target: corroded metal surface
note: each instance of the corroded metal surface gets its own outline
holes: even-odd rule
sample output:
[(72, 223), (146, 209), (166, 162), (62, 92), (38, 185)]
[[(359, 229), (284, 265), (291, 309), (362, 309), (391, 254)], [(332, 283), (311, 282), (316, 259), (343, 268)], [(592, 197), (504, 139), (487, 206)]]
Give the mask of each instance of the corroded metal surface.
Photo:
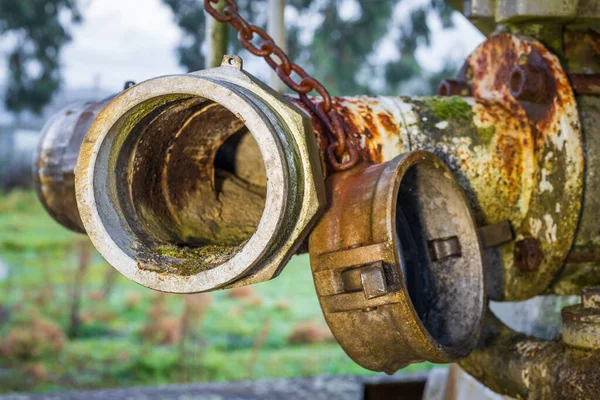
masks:
[[(404, 152), (419, 149), (432, 151), (449, 165), (466, 191), (480, 226), (509, 220), (515, 233), (515, 241), (487, 252), (488, 271), (490, 295), (496, 299), (526, 299), (544, 291), (561, 268), (573, 241), (579, 217), (583, 184), (583, 146), (576, 102), (568, 80), (557, 58), (538, 42), (505, 34), (491, 37), (469, 57), (461, 77), (471, 85), (474, 98), (438, 98), (374, 97), (334, 98), (334, 103), (352, 134), (352, 139), (364, 160), (373, 163), (385, 162)], [(511, 74), (516, 68), (521, 72), (543, 75), (545, 95), (533, 99), (529, 97), (518, 99), (511, 94)], [(544, 255), (536, 267), (529, 271), (514, 263), (520, 254), (516, 246), (521, 240), (535, 239)], [(531, 97), (531, 87), (526, 89)]]
[[(598, 23), (600, 12), (597, 1), (472, 0), (463, 4), (468, 16), (486, 31), (498, 24), (500, 34), (490, 37), (470, 55), (457, 78), (442, 81), (439, 98), (376, 97), (330, 98), (325, 88), (290, 60), (260, 28), (245, 23), (230, 0), (227, 11), (211, 14), (240, 30), (242, 44), (254, 54), (263, 56), (289, 86), (299, 93), (298, 108), (241, 71), (241, 59), (227, 56), (221, 69), (155, 79), (131, 88), (108, 104), (80, 105), (59, 115), (46, 129), (36, 167), (38, 194), (49, 212), (62, 224), (81, 233), (85, 229), (104, 257), (129, 278), (148, 287), (169, 292), (195, 292), (261, 282), (277, 275), (311, 230), (325, 201), (323, 179), (328, 176), (328, 210), (310, 235), (311, 264), (319, 299), (328, 323), (344, 350), (361, 366), (388, 373), (415, 361), (451, 362), (466, 356), (475, 346), (482, 321), (485, 291), (481, 239), (484, 243), (488, 291), (494, 300), (521, 300), (544, 292), (573, 293), (589, 283), (600, 283), (599, 147), (600, 103)], [(595, 288), (584, 291), (581, 304), (563, 309), (563, 340), (543, 341), (512, 332), (489, 313), (479, 347), (463, 363), (464, 368), (494, 390), (524, 399), (600, 399), (600, 381), (595, 369), (600, 362), (600, 294)], [(324, 98), (306, 97), (314, 89)], [(81, 145), (78, 168), (72, 171)], [(251, 42), (256, 34), (265, 41)]]
[(463, 80), (449, 79), (444, 79), (438, 87), (438, 95), (443, 96), (454, 96), (454, 95), (466, 97), (471, 96), (472, 92), (472, 88), (467, 82)]
[[(421, 149), (432, 151), (449, 164), (467, 193), (479, 225), (483, 226), (508, 221), (514, 230), (515, 240), (494, 249), (486, 249), (490, 293), (494, 299), (522, 299), (541, 293), (554, 278), (561, 266), (572, 239), (577, 220), (583, 170), (582, 147), (574, 98), (558, 62), (541, 44), (509, 35), (498, 35), (490, 38), (470, 56), (458, 79), (472, 90), (474, 98), (445, 97), (439, 98), (374, 97), (334, 98), (333, 104), (362, 159), (368, 163), (383, 163), (406, 151)], [(217, 117), (223, 111), (191, 98), (149, 119), (156, 127), (160, 124), (178, 131), (179, 120), (186, 121), (185, 113), (197, 108), (193, 124), (183, 126), (177, 136), (181, 141), (171, 143), (168, 134), (162, 136), (163, 145), (153, 142), (143, 142), (138, 148), (134, 162), (138, 171), (131, 174), (132, 194), (139, 200), (133, 207), (147, 229), (166, 243), (189, 244), (241, 245), (251, 237), (263, 211), (265, 184), (250, 177), (244, 177), (241, 181), (230, 174), (216, 182), (229, 193), (214, 203), (197, 201), (213, 190), (210, 178), (199, 186), (190, 181), (179, 186), (175, 178), (180, 172), (196, 170), (186, 159), (186, 148), (205, 148), (203, 168), (198, 169), (197, 176), (213, 176), (212, 150), (221, 143), (209, 132), (201, 136), (188, 134), (205, 120)], [(313, 132), (322, 156), (312, 155), (312, 162), (330, 173), (335, 171), (327, 161), (327, 131), (318, 117), (301, 102), (296, 101), (312, 119)], [(257, 166), (249, 164), (240, 171), (259, 170), (262, 162), (255, 151), (237, 159), (257, 161)], [(237, 219), (233, 205), (241, 197), (252, 200)], [(227, 257), (211, 257), (216, 265), (236, 255), (237, 250), (219, 248)], [(150, 162), (153, 152), (162, 149), (169, 152), (162, 164)], [(211, 266), (192, 263), (184, 275), (194, 274), (198, 269)], [(528, 74), (534, 74), (539, 85), (524, 87)], [(161, 249), (169, 255), (180, 255), (179, 248)], [(533, 247), (524, 244), (536, 242), (537, 252), (525, 251)], [(543, 85), (543, 96), (535, 95), (535, 88)], [(231, 132), (244, 128), (240, 123)], [(203, 204), (201, 213), (196, 205)], [(208, 255), (195, 253), (198, 258)], [(154, 269), (151, 262), (144, 265)]]
[(580, 220), (574, 244), (569, 253), (566, 264), (554, 281), (549, 289), (550, 292), (558, 294), (578, 294), (582, 286), (600, 285), (600, 231), (597, 226), (600, 219), (600, 196), (597, 191), (600, 186), (600, 175), (596, 172), (600, 170), (600, 96), (581, 96), (577, 98), (585, 144), (586, 171), (585, 176), (585, 188)]
[[(576, 103), (571, 87), (558, 59), (538, 42), (519, 38), (511, 35), (492, 36), (468, 58), (467, 63), (473, 72), (473, 92), (475, 97), (495, 102), (510, 111), (511, 115), (529, 126), (531, 133), (523, 132), (516, 139), (521, 142), (523, 148), (533, 152), (533, 165), (529, 164), (522, 174), (530, 173), (535, 186), (523, 188), (527, 193), (516, 206), (520, 209), (522, 220), (511, 220), (517, 240), (531, 237), (538, 240), (545, 257), (536, 272), (522, 274), (514, 264), (514, 252), (510, 244), (502, 248), (502, 261), (494, 264), (496, 268), (502, 267), (503, 294), (501, 298), (523, 299), (539, 293), (548, 285), (560, 269), (573, 242), (579, 216), (583, 184), (583, 146)], [(539, 102), (515, 99), (510, 93), (510, 88), (507, 84), (507, 75), (516, 65), (532, 65), (546, 77), (548, 97)], [(514, 159), (515, 147), (509, 147), (505, 152), (505, 160)]]
[(307, 235), (324, 202), (323, 177), (308, 118), (278, 95), (243, 72), (241, 58), (226, 56), (221, 67), (193, 74), (162, 77), (141, 83), (125, 91), (106, 106), (93, 123), (82, 146), (75, 174), (78, 205), (85, 228), (95, 246), (108, 262), (133, 281), (157, 290), (182, 293), (197, 292), (264, 281), (276, 276)]
[(600, 350), (600, 287), (589, 287), (582, 289), (581, 304), (574, 305), (563, 308), (562, 313), (563, 324), (562, 327), (563, 341), (567, 344), (574, 347), (584, 349)]
[(489, 310), (485, 320), (484, 329), (478, 346), (471, 355), (459, 363), (466, 371), (495, 392), (521, 399), (536, 400), (587, 400), (600, 398), (600, 383), (597, 368), (600, 363), (600, 351), (579, 349), (568, 345), (560, 340), (549, 341), (533, 338), (513, 331), (500, 322)]
[[(592, 76), (600, 74), (600, 32), (597, 25), (595, 29), (591, 28), (587, 29), (580, 27), (576, 27), (564, 31), (564, 61), (567, 71), (572, 74)], [(599, 11), (600, 5), (596, 5)]]
[[(258, 226), (265, 204), (267, 187), (267, 178), (263, 160), (257, 144), (243, 122), (232, 113), (217, 103), (196, 97), (173, 101), (137, 124), (135, 130), (142, 138), (136, 146), (130, 166), (130, 187), (131, 197), (136, 199), (133, 207), (146, 231), (151, 235), (167, 242), (190, 246), (199, 246), (206, 244), (235, 246), (249, 239)], [(219, 195), (212, 195), (217, 190)]]
[(48, 121), (42, 130), (40, 141), (34, 160), (34, 178), (36, 191), (40, 200), (48, 212), (57, 222), (74, 231), (81, 233), (85, 233), (76, 204), (74, 170), (81, 145), (88, 130), (100, 110), (108, 103), (109, 99), (95, 103), (88, 103), (84, 102), (73, 104), (60, 111)]
[(479, 229), (479, 235), (482, 242), (483, 247), (486, 248), (496, 247), (508, 242), (514, 239), (514, 234), (510, 225), (509, 221), (503, 221), (498, 223), (484, 226)]
[[(457, 80), (444, 82), (443, 93), (472, 97), (374, 97), (334, 98), (331, 102), (363, 164), (352, 170), (338, 174), (328, 155), (328, 128), (307, 104), (296, 101), (304, 113), (241, 71), (241, 60), (232, 57), (218, 70), (156, 79), (131, 88), (107, 105), (93, 124), (83, 146), (75, 178), (82, 221), (96, 246), (109, 262), (134, 281), (156, 289), (174, 292), (193, 292), (260, 282), (275, 277), (309, 232), (323, 202), (322, 179), (329, 174), (329, 209), (313, 232), (310, 242), (311, 263), (321, 304), (331, 330), (347, 353), (358, 363), (370, 369), (391, 372), (414, 361), (450, 362), (466, 356), (475, 344), (483, 308), (483, 278), (480, 246), (476, 226), (490, 226), (485, 253), (490, 295), (497, 300), (525, 299), (549, 290), (567, 292), (597, 278), (598, 238), (594, 167), (599, 97), (580, 98), (588, 161), (587, 187), (578, 231), (584, 176), (584, 148), (574, 94), (558, 59), (537, 41), (506, 34), (490, 37), (468, 59)], [(597, 349), (594, 317), (585, 305), (564, 309), (566, 345), (556, 342), (530, 341), (489, 322), (486, 346), (477, 350), (464, 364), (494, 389), (513, 395), (554, 399), (555, 393), (574, 393), (572, 386), (587, 370), (556, 378), (550, 391), (541, 387), (548, 381), (534, 361), (555, 374), (549, 360), (573, 371), (572, 362), (596, 362), (596, 353), (583, 352), (582, 347)], [(50, 134), (45, 147), (56, 151), (40, 163), (67, 165), (64, 154), (75, 154), (90, 120), (66, 115), (66, 122), (54, 122), (63, 132), (55, 138), (79, 139), (67, 153)], [(499, 370), (509, 363), (517, 364), (516, 372), (501, 372), (493, 378), (481, 374), (480, 366), (490, 361)], [(81, 231), (78, 213), (56, 212), (56, 205), (49, 206), (59, 221)], [(60, 178), (57, 186), (40, 193), (72, 193)], [(469, 200), (467, 206), (444, 164), (449, 166)], [(530, 357), (521, 352), (523, 345), (544, 355)], [(413, 150), (428, 150), (440, 158), (420, 152), (397, 156)], [(493, 235), (493, 226), (502, 228), (500, 235)], [(62, 210), (77, 210), (64, 202)], [(477, 224), (471, 223), (471, 207)]]
[[(333, 174), (327, 181), (329, 206), (310, 236), (309, 248), (316, 289), (327, 322), (337, 340), (351, 358), (362, 366), (373, 370), (391, 373), (410, 363), (426, 360), (434, 362), (450, 362), (466, 356), (475, 345), (480, 327), (485, 298), (481, 246), (469, 206), (453, 176), (441, 160), (427, 152), (418, 151), (399, 156), (387, 163), (357, 168), (346, 172)], [(451, 253), (438, 258), (435, 242), (449, 242)]]

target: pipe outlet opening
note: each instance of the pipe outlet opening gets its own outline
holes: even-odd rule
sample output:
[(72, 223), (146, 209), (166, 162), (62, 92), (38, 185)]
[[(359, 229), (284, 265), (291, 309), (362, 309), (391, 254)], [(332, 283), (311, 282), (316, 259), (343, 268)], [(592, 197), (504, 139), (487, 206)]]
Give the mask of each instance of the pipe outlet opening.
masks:
[(414, 164), (405, 172), (400, 183), (396, 204), (396, 230), (400, 261), (407, 290), (416, 313), (424, 327), (434, 340), (456, 356), (465, 356), (472, 349), (482, 321), (484, 301), (484, 282), (479, 239), (468, 204), (456, 181), (435, 161), (426, 160)]
[(119, 180), (117, 184), (127, 221), (145, 247), (152, 253), (163, 256), (161, 269), (168, 273), (192, 275), (204, 270), (213, 268), (231, 259), (244, 245), (256, 231), (264, 210), (267, 190), (267, 181), (264, 162), (256, 141), (244, 123), (230, 111), (218, 103), (201, 98), (195, 97), (169, 102), (158, 107), (133, 126), (119, 157), (118, 168), (125, 171), (126, 179)]

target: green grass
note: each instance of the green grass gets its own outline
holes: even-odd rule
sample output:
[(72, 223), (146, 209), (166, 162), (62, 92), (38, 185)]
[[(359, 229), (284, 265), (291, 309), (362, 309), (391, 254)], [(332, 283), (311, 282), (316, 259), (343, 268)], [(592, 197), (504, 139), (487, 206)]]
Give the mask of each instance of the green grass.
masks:
[[(190, 329), (183, 354), (179, 343), (160, 345), (143, 338), (142, 331), (149, 323), (156, 296), (152, 291), (133, 283), (118, 274), (112, 294), (108, 299), (98, 300), (94, 296), (102, 287), (107, 272), (111, 267), (95, 253), (85, 275), (81, 311), (83, 322), (77, 338), (68, 339), (62, 350), (25, 359), (8, 358), (0, 353), (0, 391), (47, 391), (165, 384), (169, 383), (253, 379), (264, 377), (291, 377), (324, 374), (373, 374), (351, 361), (335, 342), (289, 345), (288, 338), (298, 324), (314, 321), (325, 326), (314, 288), (307, 256), (295, 257), (278, 279), (253, 286), (254, 297), (261, 300), (259, 305), (244, 299), (229, 298), (224, 291), (211, 293), (212, 302), (201, 319)], [(20, 323), (38, 319), (52, 320), (66, 332), (68, 328), (73, 284), (78, 261), (78, 249), (87, 238), (62, 228), (47, 215), (32, 192), (13, 192), (0, 198), (0, 258), (10, 265), (10, 277), (0, 283), (0, 306), (11, 315), (0, 327), (0, 343), (5, 349), (11, 330)], [(166, 295), (164, 309), (165, 317), (177, 318), (183, 311), (183, 296)], [(430, 364), (416, 364), (405, 370), (429, 369)]]

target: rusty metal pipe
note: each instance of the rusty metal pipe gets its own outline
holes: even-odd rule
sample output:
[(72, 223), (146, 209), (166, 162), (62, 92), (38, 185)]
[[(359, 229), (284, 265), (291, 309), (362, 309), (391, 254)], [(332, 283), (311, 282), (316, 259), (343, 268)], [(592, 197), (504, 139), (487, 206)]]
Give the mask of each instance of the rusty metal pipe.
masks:
[[(487, 251), (490, 294), (494, 299), (524, 299), (548, 290), (560, 295), (577, 294), (582, 286), (600, 284), (600, 239), (598, 227), (600, 216), (600, 175), (596, 172), (600, 167), (600, 120), (597, 112), (600, 108), (600, 96), (580, 96), (576, 99), (578, 118), (570, 113), (571, 124), (564, 124), (558, 119), (544, 126), (555, 130), (544, 130), (549, 150), (541, 154), (534, 146), (537, 129), (525, 115), (520, 105), (508, 106), (480, 98), (445, 98), (348, 97), (335, 99), (336, 108), (343, 115), (347, 125), (357, 133), (354, 141), (363, 158), (373, 163), (387, 162), (399, 153), (422, 148), (432, 151), (446, 161), (457, 175), (471, 202), (478, 224), (482, 226), (508, 220), (516, 231), (517, 241)], [(546, 254), (548, 239), (561, 249), (550, 259)], [(537, 206), (536, 216), (524, 225), (530, 210)], [(579, 140), (578, 146), (551, 149), (555, 144), (575, 144)], [(564, 128), (578, 128), (581, 123), (581, 139), (577, 130), (567, 132)], [(583, 188), (582, 200), (577, 200)], [(533, 250), (524, 253), (524, 248)], [(560, 132), (560, 136), (550, 137)], [(582, 168), (584, 157), (586, 166)]]
[[(506, 34), (488, 39), (469, 59), (466, 68), (475, 78), (469, 84), (473, 89), (473, 98), (447, 97), (413, 98), (378, 97), (334, 98), (334, 107), (342, 116), (352, 141), (366, 163), (379, 163), (387, 161), (404, 152), (421, 149), (433, 152), (449, 165), (467, 194), (479, 226), (508, 222), (513, 228), (515, 240), (486, 251), (490, 296), (497, 300), (512, 300), (525, 299), (543, 292), (551, 284), (556, 287), (556, 279), (574, 242), (581, 247), (595, 243), (594, 207), (585, 205), (594, 201), (593, 191), (588, 191), (583, 202), (582, 225), (577, 235), (583, 188), (583, 145), (577, 105), (566, 75), (558, 66), (556, 58), (536, 42), (529, 42)], [(228, 241), (243, 241), (253, 234), (253, 225), (261, 217), (260, 202), (243, 214), (246, 218), (229, 224), (219, 223), (221, 229), (198, 232), (201, 226), (207, 227), (199, 213), (187, 211), (171, 201), (166, 201), (161, 208), (172, 210), (168, 213), (159, 212), (159, 205), (154, 203), (147, 209), (164, 217), (154, 226), (145, 213), (147, 228), (168, 244), (183, 245), (206, 241), (206, 236), (217, 235), (212, 244)], [(536, 65), (548, 65), (549, 88), (555, 88), (548, 106), (523, 102), (511, 95), (509, 77), (515, 61), (534, 58)], [(144, 176), (150, 171), (139, 157), (141, 172), (131, 176), (136, 199), (144, 199), (146, 190), (165, 191), (158, 184), (147, 186)], [(327, 145), (326, 134), (317, 119), (312, 118), (312, 127), (323, 155)], [(490, 59), (493, 47), (503, 47), (512, 54), (504, 63), (492, 63)], [(300, 155), (301, 161), (319, 168), (325, 157), (319, 158), (314, 150)], [(595, 141), (589, 130), (599, 125), (583, 118), (588, 149)], [(498, 86), (497, 80), (487, 80), (488, 76), (507, 76), (504, 86)], [(586, 186), (593, 187), (595, 174), (588, 172)], [(187, 223), (181, 224), (172, 215), (187, 215)], [(161, 118), (172, 124), (178, 123), (166, 113)], [(278, 97), (275, 104), (290, 106), (288, 101)], [(533, 255), (523, 253), (522, 248), (539, 250)], [(191, 99), (185, 107), (203, 107)], [(557, 291), (576, 290), (576, 284), (569, 288), (559, 287)], [(251, 155), (242, 159), (260, 162), (256, 156)], [(586, 115), (593, 115), (594, 104), (581, 110), (592, 110)], [(163, 146), (169, 147), (167, 137), (163, 137)], [(239, 170), (256, 171), (252, 166)], [(570, 271), (568, 280), (578, 273)], [(304, 133), (313, 142), (314, 136)]]
[[(536, 147), (534, 131), (524, 115), (515, 114), (502, 104), (483, 99), (451, 97), (447, 98), (424, 98), (360, 97), (335, 99), (336, 108), (344, 117), (345, 122), (356, 134), (354, 141), (363, 158), (375, 163), (387, 162), (400, 153), (420, 149), (431, 151), (449, 165), (467, 194), (477, 222), (481, 226), (507, 221), (511, 224), (517, 240), (487, 251), (490, 296), (496, 299), (523, 299), (539, 294), (550, 284), (561, 267), (574, 239), (579, 217), (583, 157), (576, 143), (579, 132), (560, 131), (560, 124), (556, 123), (554, 132), (546, 131), (546, 144)], [(545, 249), (545, 255), (528, 273), (518, 262), (522, 258), (518, 250), (520, 241), (529, 238)], [(572, 134), (571, 148), (556, 149), (552, 137), (560, 132), (565, 138)]]
[(99, 102), (93, 103), (82, 102), (71, 105), (60, 111), (49, 120), (42, 129), (40, 141), (34, 159), (33, 169), (35, 186), (39, 199), (49, 214), (58, 222), (67, 228), (79, 233), (86, 233), (76, 205), (74, 170), (81, 146), (86, 134), (94, 119), (111, 98)]
[[(561, 270), (574, 243), (578, 242), (577, 233), (582, 205), (584, 185), (584, 146), (577, 103), (568, 79), (557, 58), (540, 43), (526, 38), (503, 34), (489, 38), (468, 59), (465, 66), (465, 80), (469, 77), (473, 97), (363, 97), (334, 99), (334, 107), (343, 117), (354, 144), (364, 160), (374, 163), (385, 162), (406, 151), (427, 150), (439, 156), (457, 176), (470, 201), (478, 224), (482, 226), (508, 221), (513, 229), (515, 240), (485, 251), (489, 294), (494, 300), (523, 300), (545, 292)], [(510, 73), (518, 65), (524, 70), (523, 61), (530, 62), (534, 71), (544, 70), (548, 101), (542, 104), (517, 98), (511, 94)], [(584, 203), (583, 207), (591, 218), (584, 224), (594, 227), (594, 236), (598, 233), (596, 219)], [(586, 141), (593, 142), (592, 132), (588, 132)], [(504, 54), (501, 59), (494, 58), (494, 54)], [(590, 171), (589, 178), (594, 180), (594, 173)]]
[[(554, 82), (549, 86), (557, 89), (547, 111), (538, 105), (534, 113), (529, 102), (522, 103), (511, 95), (508, 78), (504, 86), (496, 87), (496, 81), (486, 81), (485, 76), (510, 76), (510, 61), (523, 58), (521, 52), (535, 52), (538, 65), (540, 59), (556, 68), (556, 59), (536, 43), (530, 44), (505, 35), (490, 39), (469, 58), (468, 67), (477, 78), (471, 82), (474, 98), (446, 97), (413, 98), (378, 97), (334, 98), (334, 107), (342, 116), (354, 144), (365, 162), (379, 163), (391, 160), (397, 155), (412, 150), (423, 149), (435, 153), (453, 170), (467, 194), (479, 226), (509, 221), (517, 240), (486, 251), (490, 297), (499, 300), (524, 299), (542, 293), (552, 283), (561, 269), (573, 242), (586, 246), (596, 241), (588, 232), (595, 232), (594, 207), (585, 205), (594, 199), (593, 192), (587, 192), (583, 204), (583, 224), (577, 237), (583, 182), (583, 144), (575, 100), (564, 71), (555, 70), (549, 75)], [(206, 233), (196, 232), (203, 223), (194, 224), (192, 231), (185, 229), (167, 214), (163, 222), (150, 228), (159, 236), (181, 244), (205, 240)], [(237, 232), (230, 238), (231, 228), (215, 232), (225, 239), (245, 240), (252, 232), (252, 226), (260, 216), (260, 202), (253, 212), (243, 213), (251, 218), (230, 224)], [(513, 46), (514, 57), (502, 65), (480, 61), (491, 54), (490, 46)], [(141, 173), (132, 175), (132, 184), (137, 187), (136, 198), (143, 199), (146, 185), (143, 177), (148, 172), (143, 167)], [(327, 145), (326, 134), (317, 119), (312, 117), (312, 129), (316, 134), (322, 155)], [(587, 146), (595, 143), (589, 129), (599, 125), (583, 117)], [(544, 251), (542, 256), (531, 256), (520, 251), (527, 242)], [(303, 162), (319, 167), (325, 158), (312, 154), (312, 162), (304, 154)], [(587, 174), (586, 186), (592, 187), (596, 174)], [(493, 67), (498, 70), (476, 72), (479, 65)], [(198, 215), (188, 214), (192, 221), (198, 222)], [(278, 98), (282, 102), (289, 107), (289, 102)], [(246, 160), (259, 158), (251, 155)], [(240, 168), (249, 171), (257, 168)], [(594, 104), (588, 108), (593, 113)], [(156, 203), (150, 209), (156, 211)], [(575, 275), (569, 271), (569, 279)]]
[[(67, 128), (58, 136), (77, 139), (81, 147), (74, 175), (71, 162), (69, 177), (74, 176), (78, 216), (72, 204), (65, 204), (73, 221), (78, 217), (93, 243), (108, 262), (133, 281), (157, 290), (182, 293), (198, 292), (268, 280), (277, 275), (305, 238), (324, 202), (323, 175), (308, 117), (277, 94), (245, 73), (239, 57), (227, 56), (221, 67), (194, 74), (162, 77), (138, 84), (117, 96), (105, 106), (88, 129), (53, 123), (50, 127)], [(50, 188), (54, 198), (74, 196), (72, 186), (60, 191)], [(53, 135), (45, 135), (44, 143), (52, 142)], [(82, 225), (71, 224), (79, 231)], [(40, 165), (48, 161), (40, 159)]]
[[(598, 99), (580, 97), (578, 109), (572, 85), (579, 94), (597, 95), (597, 77), (581, 69), (568, 78), (558, 58), (536, 39), (505, 33), (489, 37), (467, 60), (457, 79), (442, 82), (438, 94), (473, 97), (369, 97), (332, 99), (334, 108), (341, 116), (350, 147), (359, 151), (363, 162), (352, 170), (335, 174), (324, 156), (331, 134), (299, 103), (282, 98), (242, 71), (240, 58), (226, 57), (221, 68), (187, 75), (158, 78), (133, 87), (104, 106), (78, 106), (74, 114), (65, 113), (47, 126), (36, 167), (38, 192), (46, 208), (62, 224), (78, 232), (85, 230), (104, 257), (128, 278), (156, 290), (189, 293), (260, 282), (276, 276), (310, 232), (311, 265), (325, 318), (342, 347), (358, 363), (370, 369), (391, 372), (414, 361), (452, 362), (467, 356), (477, 341), (485, 296), (482, 252), (476, 226), (486, 226), (484, 237), (492, 246), (484, 251), (488, 292), (494, 300), (524, 300), (544, 292), (569, 293), (599, 278), (600, 237), (597, 224), (600, 175), (596, 173)], [(566, 343), (535, 340), (513, 332), (489, 314), (479, 346), (462, 364), (466, 369), (492, 389), (521, 398), (600, 398), (595, 368), (599, 362), (597, 301), (563, 310)], [(578, 46), (565, 46), (565, 53), (581, 53)], [(324, 216), (318, 220), (326, 199), (329, 203)], [(328, 174), (328, 199), (322, 182)], [(597, 56), (584, 49), (584, 57)], [(79, 151), (76, 169), (73, 161)]]
[(466, 371), (486, 386), (498, 393), (521, 399), (539, 399), (548, 400), (571, 399), (600, 399), (600, 382), (597, 376), (597, 367), (600, 363), (600, 351), (573, 347), (558, 339), (551, 341), (534, 338), (514, 331), (505, 325), (488, 310), (485, 318), (484, 327), (479, 344), (472, 354), (459, 363)]

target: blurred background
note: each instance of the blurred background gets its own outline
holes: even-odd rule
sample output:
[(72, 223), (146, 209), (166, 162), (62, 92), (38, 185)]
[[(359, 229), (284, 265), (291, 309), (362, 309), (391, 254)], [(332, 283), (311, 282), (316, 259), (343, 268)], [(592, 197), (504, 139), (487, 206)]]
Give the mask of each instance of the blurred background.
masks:
[[(294, 258), (278, 279), (251, 287), (190, 296), (168, 295), (150, 291), (123, 278), (98, 255), (85, 236), (71, 233), (54, 222), (44, 211), (32, 189), (31, 163), (43, 123), (56, 111), (75, 101), (97, 101), (121, 90), (126, 81), (139, 82), (155, 76), (204, 69), (208, 49), (202, 0), (0, 0), (0, 392), (106, 388), (173, 383), (307, 376), (322, 374), (370, 374), (353, 363), (334, 341), (321, 315), (306, 255)], [(467, 55), (484, 39), (470, 23), (439, 0), (287, 0), (285, 19), (289, 56), (322, 82), (335, 95), (374, 94), (401, 95), (432, 94), (442, 78), (453, 77)], [(232, 31), (229, 52), (243, 56), (247, 71), (266, 81), (271, 73), (265, 62), (242, 51)], [(239, 0), (240, 12), (256, 25), (267, 25), (268, 0)], [(431, 365), (418, 363), (400, 372), (430, 369)]]

